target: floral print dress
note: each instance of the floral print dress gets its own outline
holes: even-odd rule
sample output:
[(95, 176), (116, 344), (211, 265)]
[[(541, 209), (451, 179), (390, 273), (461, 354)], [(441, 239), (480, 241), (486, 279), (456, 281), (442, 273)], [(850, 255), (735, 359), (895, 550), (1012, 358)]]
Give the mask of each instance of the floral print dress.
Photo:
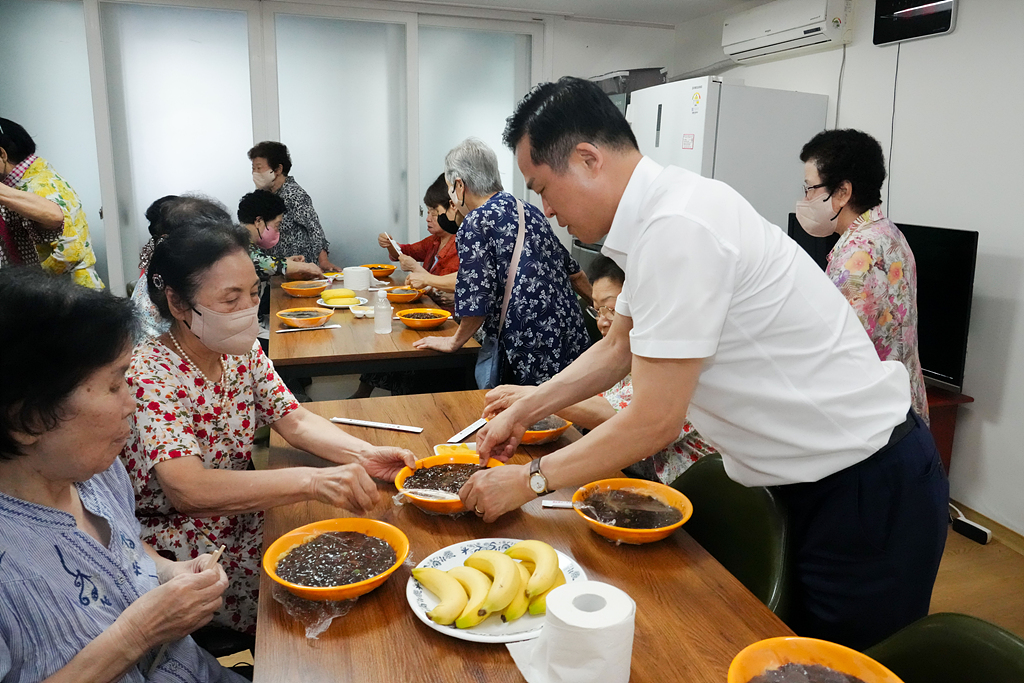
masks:
[(199, 519), (177, 511), (165, 494), (152, 468), (158, 463), (181, 457), (199, 457), (206, 468), (248, 470), (255, 430), (264, 425), (274, 423), (299, 406), (258, 344), (245, 356), (223, 355), (224, 371), (221, 381), (212, 385), (204, 381), (192, 363), (156, 339), (146, 339), (134, 351), (127, 378), (136, 399), (136, 411), (130, 419), (131, 435), (121, 455), (133, 483), (143, 540), (183, 561), (227, 545), (221, 561), (229, 580), (222, 609), (215, 615), (214, 622), (241, 631), (254, 632), (257, 609), (263, 518), (262, 512)]
[(879, 205), (858, 217), (840, 238), (829, 254), (826, 273), (852, 306), (874, 345), (880, 359), (903, 362), (910, 376), (912, 407), (925, 422), (929, 423), (929, 412), (918, 348), (918, 315), (916, 301), (917, 279), (916, 262), (907, 241), (899, 230), (882, 212)]
[[(690, 421), (686, 419), (678, 439), (658, 452), (622, 470), (629, 476), (662, 483), (670, 484), (702, 456), (718, 454), (717, 450), (702, 438)], [(601, 394), (616, 412), (626, 408), (632, 400), (633, 392), (631, 375), (627, 375), (623, 380)]]
[[(500, 347), (515, 385), (538, 385), (548, 380), (570, 364), (590, 346), (590, 339), (569, 279), (570, 275), (580, 271), (580, 266), (565, 249), (538, 208), (525, 203), (526, 234), (504, 325), (501, 331)], [(494, 340), (497, 335), (506, 280), (518, 232), (518, 211), (515, 198), (510, 193), (500, 192), (467, 215), (456, 236), (459, 259), (459, 268), (455, 296), (456, 315), (486, 317), (481, 329), (484, 338)]]

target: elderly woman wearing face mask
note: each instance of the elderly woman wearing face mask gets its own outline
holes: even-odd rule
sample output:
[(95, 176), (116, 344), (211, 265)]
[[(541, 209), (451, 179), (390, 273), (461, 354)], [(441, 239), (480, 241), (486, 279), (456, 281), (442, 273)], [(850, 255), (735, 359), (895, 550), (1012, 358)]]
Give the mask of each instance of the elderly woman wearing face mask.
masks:
[[(260, 570), (263, 509), (311, 499), (357, 512), (367, 511), (379, 497), (371, 476), (391, 480), (403, 465), (416, 466), (412, 452), (400, 448), (376, 447), (355, 438), (298, 405), (256, 342), (259, 281), (248, 254), (250, 235), (240, 227), (226, 224), (216, 227), (178, 229), (156, 246), (147, 274), (150, 297), (171, 326), (168, 333), (137, 345), (126, 377), (137, 407), (130, 421), (131, 435), (122, 455), (134, 485), (143, 538), (160, 551), (185, 561), (222, 544), (228, 545), (222, 561), (229, 580), (224, 609), (213, 618), (220, 625), (248, 632), (254, 631)], [(338, 464), (333, 467), (250, 471), (254, 430), (268, 424), (292, 445)]]
[(276, 246), (280, 239), (280, 227), (287, 209), (284, 200), (271, 192), (264, 190), (257, 190), (243, 196), (238, 205), (237, 214), (238, 222), (249, 231), (251, 242), (249, 250), (250, 257), (261, 280), (267, 282), (274, 275), (282, 275), (291, 280), (301, 280), (316, 279), (323, 276), (323, 272), (317, 265), (295, 257), (284, 259), (273, 256), (268, 251)]
[(814, 237), (826, 237), (836, 232), (840, 237), (828, 256), (826, 273), (851, 304), (869, 335), (881, 360), (902, 361), (910, 376), (913, 409), (927, 424), (929, 417), (927, 398), (918, 350), (916, 294), (916, 261), (906, 240), (895, 224), (882, 213), (880, 190), (886, 174), (882, 148), (874, 138), (860, 130), (823, 130), (802, 148), (800, 156), (805, 168), (804, 200), (797, 202), (796, 215), (803, 229)]

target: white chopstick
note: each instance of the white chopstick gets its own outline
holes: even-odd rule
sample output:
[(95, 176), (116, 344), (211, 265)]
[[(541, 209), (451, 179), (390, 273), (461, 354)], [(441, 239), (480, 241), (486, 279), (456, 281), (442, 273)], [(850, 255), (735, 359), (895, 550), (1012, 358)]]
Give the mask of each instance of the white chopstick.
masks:
[(354, 419), (349, 418), (331, 417), (330, 421), (337, 424), (343, 424), (347, 425), (381, 429), (413, 433), (421, 433), (424, 428), (420, 427), (402, 425)]
[(305, 328), (294, 328), (280, 329), (276, 330), (276, 333), (284, 333), (305, 331), (316, 330), (322, 330), (338, 328), (342, 326), (339, 324), (333, 324), (331, 325), (320, 326)]
[(403, 253), (400, 246), (395, 239), (390, 236), (386, 231), (385, 235), (398, 254), (402, 255)]
[(465, 438), (486, 424), (488, 422), (484, 418), (480, 418), (464, 429), (456, 434), (447, 441), (447, 443), (454, 444), (462, 442)]

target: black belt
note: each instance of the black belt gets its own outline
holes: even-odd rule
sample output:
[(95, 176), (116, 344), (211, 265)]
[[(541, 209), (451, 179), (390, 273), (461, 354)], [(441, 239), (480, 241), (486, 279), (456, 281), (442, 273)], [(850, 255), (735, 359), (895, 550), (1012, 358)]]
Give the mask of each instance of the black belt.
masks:
[(894, 428), (886, 445), (874, 454), (872, 457), (882, 454), (907, 436), (916, 426), (916, 421), (914, 415), (913, 408), (908, 412), (905, 420)]

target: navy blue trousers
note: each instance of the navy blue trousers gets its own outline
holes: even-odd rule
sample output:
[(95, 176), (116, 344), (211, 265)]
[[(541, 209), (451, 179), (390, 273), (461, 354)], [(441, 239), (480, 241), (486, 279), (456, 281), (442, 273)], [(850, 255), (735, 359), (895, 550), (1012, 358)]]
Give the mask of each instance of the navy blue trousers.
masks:
[(930, 598), (947, 535), (949, 485), (929, 429), (915, 413), (915, 426), (903, 439), (862, 462), (815, 482), (776, 487), (789, 509), (794, 554), (793, 601), (789, 624), (799, 635), (820, 638), (863, 650), (929, 613)]

